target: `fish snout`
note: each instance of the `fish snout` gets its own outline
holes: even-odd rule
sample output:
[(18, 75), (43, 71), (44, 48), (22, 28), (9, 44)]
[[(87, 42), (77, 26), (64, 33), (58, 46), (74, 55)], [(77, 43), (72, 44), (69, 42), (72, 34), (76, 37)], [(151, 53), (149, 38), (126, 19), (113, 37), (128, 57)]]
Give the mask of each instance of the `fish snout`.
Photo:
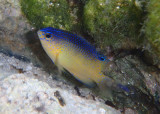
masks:
[(37, 33), (40, 39), (45, 37), (44, 34), (45, 36), (44, 32), (39, 30)]

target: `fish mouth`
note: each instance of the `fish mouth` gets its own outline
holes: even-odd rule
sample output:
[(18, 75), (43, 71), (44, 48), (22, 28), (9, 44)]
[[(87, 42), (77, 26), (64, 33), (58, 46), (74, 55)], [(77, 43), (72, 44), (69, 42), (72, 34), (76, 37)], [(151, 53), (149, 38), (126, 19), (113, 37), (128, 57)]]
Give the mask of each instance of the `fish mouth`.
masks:
[(44, 34), (43, 35), (43, 31), (39, 30), (38, 29), (37, 33), (40, 39), (41, 38), (42, 38)]

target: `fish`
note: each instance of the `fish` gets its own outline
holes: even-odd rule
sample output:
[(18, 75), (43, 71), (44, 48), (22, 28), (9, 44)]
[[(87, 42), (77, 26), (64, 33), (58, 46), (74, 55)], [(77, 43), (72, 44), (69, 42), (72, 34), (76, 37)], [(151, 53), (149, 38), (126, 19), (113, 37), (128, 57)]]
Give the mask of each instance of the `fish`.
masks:
[[(47, 54), (51, 59), (56, 66), (58, 67), (59, 71), (64, 71), (64, 69), (71, 73), (75, 78), (81, 82), (89, 87), (95, 87), (96, 85), (100, 88), (104, 88), (114, 86), (112, 85), (116, 86), (119, 84), (115, 84), (115, 81), (111, 78), (103, 74), (104, 68), (105, 70), (105, 65), (109, 63), (110, 62), (109, 58), (98, 52), (94, 46), (85, 39), (77, 35), (60, 29), (49, 27), (38, 30), (38, 35), (43, 48)], [(126, 89), (121, 85), (118, 87)]]

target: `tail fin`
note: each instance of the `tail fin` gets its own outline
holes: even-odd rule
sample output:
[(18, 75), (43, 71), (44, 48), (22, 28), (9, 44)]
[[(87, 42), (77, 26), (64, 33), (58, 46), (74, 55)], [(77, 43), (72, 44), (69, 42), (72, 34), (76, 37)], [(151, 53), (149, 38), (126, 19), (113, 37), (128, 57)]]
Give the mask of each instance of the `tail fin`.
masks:
[(127, 93), (125, 92), (129, 93), (130, 91), (130, 89), (126, 86), (118, 83), (114, 80), (111, 78), (104, 75), (100, 75), (99, 78), (100, 76), (102, 77), (98, 80), (95, 80), (97, 84), (100, 89), (101, 95), (106, 97), (107, 98), (112, 98), (112, 95), (113, 91)]

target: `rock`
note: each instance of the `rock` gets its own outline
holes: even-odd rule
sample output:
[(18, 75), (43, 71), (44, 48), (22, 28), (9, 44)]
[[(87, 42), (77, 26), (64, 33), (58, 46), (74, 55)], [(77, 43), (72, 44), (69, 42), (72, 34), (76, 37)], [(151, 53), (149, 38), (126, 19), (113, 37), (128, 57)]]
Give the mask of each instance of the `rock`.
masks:
[[(37, 80), (32, 77), (22, 74), (16, 74), (9, 76), (3, 80), (0, 81), (0, 102), (4, 102), (0, 104), (0, 113), (43, 113), (66, 114), (66, 112), (70, 114), (78, 114), (87, 113), (100, 114), (98, 113), (105, 114), (120, 114), (120, 111), (118, 111), (110, 107), (98, 102), (84, 99), (75, 95), (67, 90), (56, 87), (57, 88), (51, 88), (47, 83), (40, 81)], [(58, 98), (55, 94), (55, 91), (56, 92), (60, 93), (59, 94)], [(61, 102), (65, 102), (62, 106)]]
[(125, 110), (124, 114), (138, 114), (136, 111), (128, 108), (126, 109)]
[[(106, 76), (108, 76), (112, 78), (118, 83), (124, 85), (125, 87), (126, 88), (118, 88), (117, 90), (112, 88), (112, 100), (111, 102), (115, 105), (120, 108), (126, 107), (135, 109), (136, 110), (141, 113), (143, 113), (154, 110), (156, 106), (158, 110), (156, 111), (159, 111), (160, 106), (159, 102), (160, 90), (159, 80), (160, 72), (155, 68), (157, 67), (150, 66), (146, 66), (146, 64), (142, 62), (142, 60), (136, 56), (130, 55), (129, 55), (122, 58), (119, 58), (113, 61), (114, 67), (110, 67), (113, 65), (107, 65), (106, 68), (106, 72), (104, 72)], [(126, 89), (124, 89), (127, 88), (127, 92)], [(105, 97), (102, 98), (105, 99)]]

